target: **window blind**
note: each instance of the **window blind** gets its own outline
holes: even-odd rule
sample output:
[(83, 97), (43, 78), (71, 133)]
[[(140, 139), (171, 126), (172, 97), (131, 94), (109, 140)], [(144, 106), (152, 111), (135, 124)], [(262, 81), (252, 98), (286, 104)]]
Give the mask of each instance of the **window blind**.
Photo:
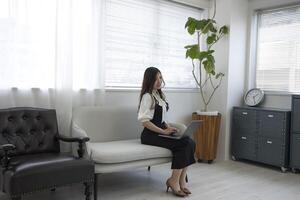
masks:
[(258, 13), (258, 27), (256, 69), (256, 87), (271, 91), (298, 92), (300, 91), (300, 21), (300, 5), (292, 7), (266, 11), (262, 11)]
[(147, 67), (154, 66), (160, 69), (166, 82), (166, 87), (171, 88), (195, 88), (196, 85), (191, 72), (192, 68), (191, 61), (185, 58), (185, 45), (196, 43), (195, 38), (190, 36), (186, 31), (184, 27), (186, 21), (188, 17), (200, 18), (202, 14), (202, 10), (172, 2), (163, 0), (107, 0), (105, 10), (104, 61), (106, 74), (105, 83), (105, 87), (120, 87), (133, 88), (140, 87), (142, 82), (144, 72)]

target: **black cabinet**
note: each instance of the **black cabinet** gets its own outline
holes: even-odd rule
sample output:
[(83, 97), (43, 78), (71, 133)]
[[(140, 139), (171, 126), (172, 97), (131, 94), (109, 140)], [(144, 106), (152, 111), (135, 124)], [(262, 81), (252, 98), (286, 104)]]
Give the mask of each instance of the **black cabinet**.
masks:
[(269, 108), (247, 107), (234, 107), (232, 114), (232, 130), (231, 151), (233, 160), (240, 159), (245, 159), (281, 167), (281, 171), (286, 171), (288, 166), (289, 154), (289, 136), (290, 112), (289, 110)]
[(291, 167), (293, 172), (300, 168), (300, 95), (293, 95), (292, 98), (292, 111), (291, 130), (291, 136), (290, 155), (290, 167)]
[(292, 119), (291, 128), (292, 126), (291, 130), (292, 134), (300, 134), (300, 95), (293, 95), (292, 98)]
[(292, 134), (291, 139), (291, 151), (290, 149), (291, 154), (290, 165), (292, 169), (295, 173), (296, 169), (299, 169), (300, 167), (300, 134)]

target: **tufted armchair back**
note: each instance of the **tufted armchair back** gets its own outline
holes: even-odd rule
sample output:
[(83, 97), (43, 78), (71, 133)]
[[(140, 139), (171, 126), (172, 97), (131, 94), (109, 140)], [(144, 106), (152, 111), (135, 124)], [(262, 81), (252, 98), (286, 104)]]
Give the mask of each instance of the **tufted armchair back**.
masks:
[[(20, 107), (16, 108), (0, 109), (0, 145), (9, 143), (16, 146), (16, 150), (14, 155), (18, 155), (49, 152), (60, 152), (59, 141), (55, 138), (58, 134), (58, 128), (57, 123), (56, 114), (55, 110), (51, 109), (47, 109), (24, 107)], [(1, 153), (0, 157), (2, 157)]]

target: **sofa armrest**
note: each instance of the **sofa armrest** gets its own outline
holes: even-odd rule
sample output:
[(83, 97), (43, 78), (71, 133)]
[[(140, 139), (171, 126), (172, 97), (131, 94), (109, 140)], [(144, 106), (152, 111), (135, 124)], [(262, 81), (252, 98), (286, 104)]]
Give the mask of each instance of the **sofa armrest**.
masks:
[(186, 129), (187, 128), (184, 124), (180, 123), (169, 122), (168, 125), (172, 127), (174, 127), (178, 129), (179, 129), (179, 133), (183, 133)]
[(80, 159), (81, 158), (83, 157), (84, 150), (83, 145), (84, 143), (89, 141), (89, 138), (87, 137), (80, 138), (78, 137), (67, 137), (59, 135), (58, 137), (57, 135), (57, 139), (62, 141), (65, 142), (77, 142), (78, 144), (78, 148), (77, 152)]
[(1, 161), (1, 166), (6, 169), (8, 169), (9, 165), (9, 160), (10, 160), (9, 156), (9, 152), (12, 151), (16, 150), (16, 146), (12, 144), (3, 144), (5, 145), (0, 145), (0, 151), (3, 151), (3, 155)]
[[(72, 137), (80, 138), (84, 138), (88, 137), (89, 138), (85, 130), (83, 129), (73, 121), (72, 123), (71, 130), (72, 134), (71, 132)], [(83, 144), (84, 149), (83, 156), (85, 156), (89, 155), (89, 147), (88, 149), (90, 141), (90, 140), (86, 142)], [(72, 151), (75, 155), (76, 153), (76, 148), (73, 144), (72, 146)]]
[(72, 135), (73, 137), (77, 137), (81, 138), (88, 137), (88, 136), (85, 130), (83, 129), (78, 125), (74, 122), (72, 124)]

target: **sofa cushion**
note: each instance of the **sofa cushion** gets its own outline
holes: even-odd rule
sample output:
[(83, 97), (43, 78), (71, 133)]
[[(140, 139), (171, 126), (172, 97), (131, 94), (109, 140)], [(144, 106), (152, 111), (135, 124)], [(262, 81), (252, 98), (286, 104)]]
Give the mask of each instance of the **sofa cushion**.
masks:
[(90, 156), (92, 160), (96, 163), (118, 163), (127, 162), (146, 159), (157, 158), (163, 158), (172, 157), (172, 154), (170, 150), (164, 148), (148, 145), (141, 144), (140, 139), (134, 139), (130, 140), (123, 140), (107, 142), (89, 143), (88, 146), (88, 151), (91, 152)]

